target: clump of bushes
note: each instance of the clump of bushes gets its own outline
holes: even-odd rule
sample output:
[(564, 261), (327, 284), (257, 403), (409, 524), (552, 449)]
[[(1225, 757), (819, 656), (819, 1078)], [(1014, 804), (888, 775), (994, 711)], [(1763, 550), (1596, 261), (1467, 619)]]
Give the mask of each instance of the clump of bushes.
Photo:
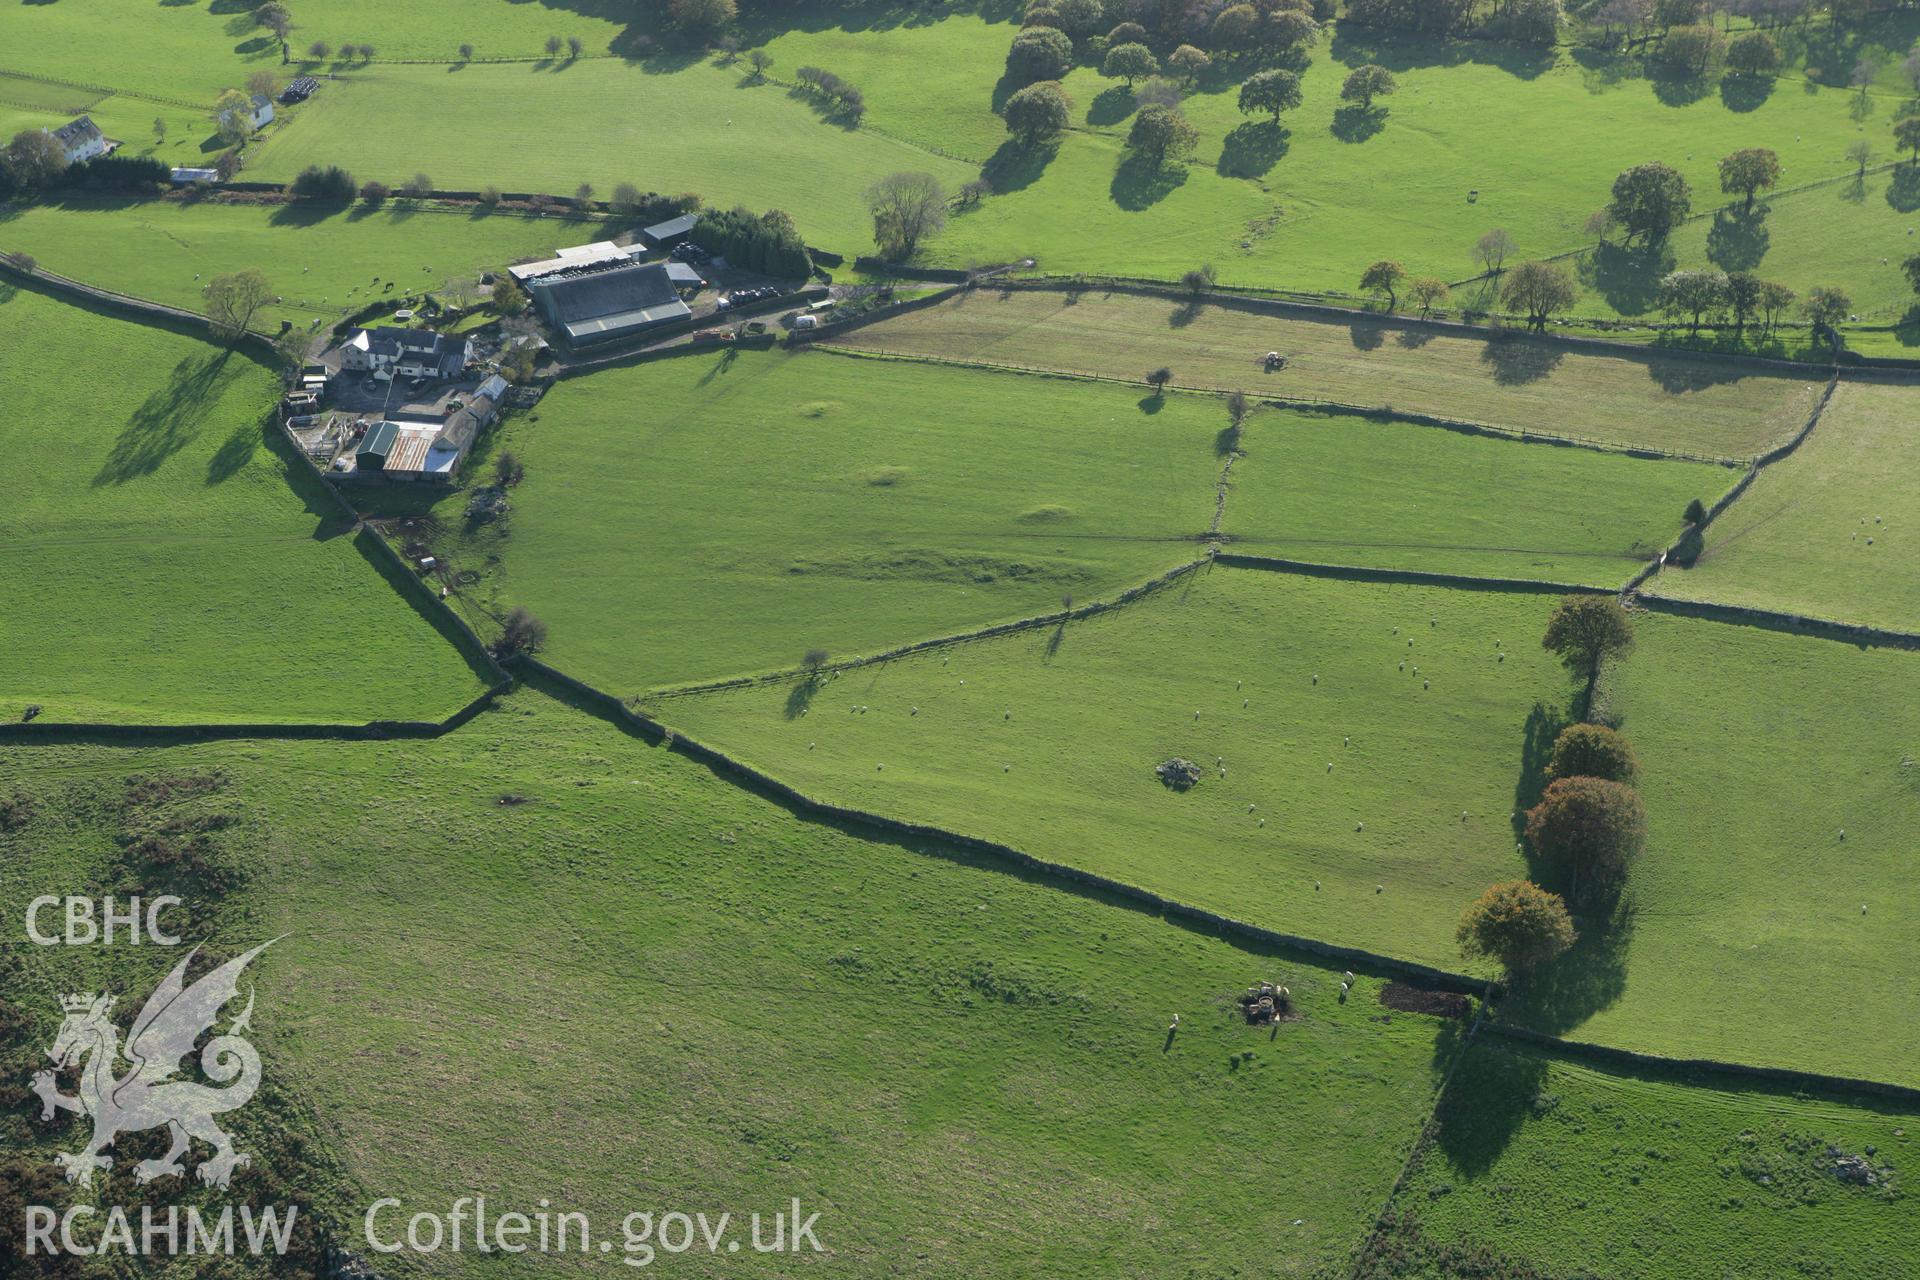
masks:
[(789, 216), (777, 209), (758, 216), (742, 206), (729, 210), (711, 210), (701, 214), (692, 232), (693, 241), (713, 254), (725, 257), (732, 265), (775, 277), (804, 279), (812, 273), (812, 261)]
[(310, 165), (301, 171), (287, 188), (288, 194), (296, 198), (345, 203), (354, 200), (359, 186), (350, 172), (336, 165)]
[(492, 650), (496, 657), (535, 654), (544, 647), (547, 636), (547, 626), (524, 607), (515, 607), (504, 620), (502, 634), (493, 644)]
[(1596, 724), (1582, 723), (1569, 726), (1557, 736), (1546, 771), (1549, 778), (1593, 777), (1618, 782), (1631, 782), (1638, 772), (1637, 758), (1626, 738), (1607, 726)]

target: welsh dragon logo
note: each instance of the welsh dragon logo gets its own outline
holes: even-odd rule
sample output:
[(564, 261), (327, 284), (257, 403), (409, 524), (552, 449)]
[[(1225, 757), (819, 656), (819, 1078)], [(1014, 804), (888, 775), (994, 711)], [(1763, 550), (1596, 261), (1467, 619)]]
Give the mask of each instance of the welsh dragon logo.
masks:
[[(104, 1153), (120, 1134), (167, 1127), (172, 1145), (162, 1158), (138, 1161), (134, 1175), (141, 1184), (186, 1172), (181, 1159), (196, 1138), (214, 1147), (215, 1155), (196, 1166), (201, 1182), (225, 1189), (235, 1168), (250, 1162), (213, 1118), (242, 1107), (253, 1097), (262, 1076), (259, 1054), (246, 1038), (254, 1003), (250, 988), (246, 1006), (224, 1032), (211, 1037), (199, 1054), (200, 1069), (220, 1088), (177, 1078), (200, 1035), (212, 1028), (224, 1006), (237, 997), (239, 976), (271, 941), (228, 962), (187, 986), (184, 975), (198, 948), (179, 963), (157, 987), (130, 1026), (123, 1051), (118, 1031), (110, 1018), (116, 1000), (111, 994), (62, 996), (65, 1018), (48, 1054), (58, 1068), (81, 1067), (77, 1096), (59, 1094), (53, 1070), (42, 1070), (33, 1077), (33, 1091), (41, 1098), (43, 1122), (62, 1109), (93, 1117), (93, 1134), (82, 1150), (55, 1156), (68, 1181), (90, 1187), (94, 1170), (111, 1168), (114, 1160)], [(123, 1054), (131, 1069), (116, 1075)]]

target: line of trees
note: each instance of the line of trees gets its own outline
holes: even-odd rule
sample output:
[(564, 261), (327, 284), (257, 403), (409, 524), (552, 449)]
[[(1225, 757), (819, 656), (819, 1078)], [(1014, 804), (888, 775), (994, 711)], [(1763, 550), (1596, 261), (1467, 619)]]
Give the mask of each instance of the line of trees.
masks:
[[(1526, 879), (1493, 884), (1463, 912), (1455, 937), (1465, 955), (1492, 958), (1513, 979), (1544, 968), (1577, 941), (1567, 901), (1580, 905), (1618, 884), (1645, 843), (1645, 810), (1635, 786), (1641, 768), (1628, 740), (1606, 725), (1584, 721), (1567, 726), (1558, 734), (1543, 772), (1547, 783), (1537, 803), (1525, 812), (1524, 836), (1541, 860), (1568, 887), (1565, 897)], [(1590, 708), (1595, 683), (1605, 662), (1631, 649), (1632, 619), (1615, 597), (1582, 595), (1563, 598), (1550, 619), (1542, 643), (1586, 682), (1585, 704)]]
[(832, 115), (858, 122), (864, 115), (866, 108), (863, 94), (859, 89), (834, 73), (818, 67), (808, 65), (797, 68), (795, 78), (808, 93), (827, 106)]

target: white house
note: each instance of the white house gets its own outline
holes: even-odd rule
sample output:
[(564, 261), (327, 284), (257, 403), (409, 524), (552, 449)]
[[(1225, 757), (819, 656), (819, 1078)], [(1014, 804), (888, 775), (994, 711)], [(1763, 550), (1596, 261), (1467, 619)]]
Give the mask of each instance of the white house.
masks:
[(342, 368), (356, 371), (386, 369), (401, 377), (427, 377), (445, 379), (456, 377), (473, 354), (471, 341), (463, 336), (438, 334), (427, 330), (384, 328), (357, 330), (341, 347)]
[[(273, 101), (264, 95), (253, 94), (245, 118), (249, 133), (259, 131), (274, 119)], [(224, 126), (233, 114), (232, 110), (221, 113), (220, 121)]]
[(88, 116), (82, 116), (50, 132), (61, 148), (68, 164), (77, 164), (104, 154), (107, 150), (107, 142), (100, 130)]

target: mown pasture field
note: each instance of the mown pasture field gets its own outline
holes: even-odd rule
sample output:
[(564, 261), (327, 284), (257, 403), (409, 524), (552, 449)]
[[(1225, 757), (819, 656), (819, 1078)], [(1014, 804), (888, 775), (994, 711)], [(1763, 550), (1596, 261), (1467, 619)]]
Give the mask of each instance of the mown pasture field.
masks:
[(282, 317), (303, 326), (333, 323), (373, 301), (434, 291), (456, 278), (471, 284), (480, 272), (602, 237), (613, 229), (602, 221), (473, 214), (471, 210), (392, 202), (375, 209), (314, 210), (299, 206), (74, 199), (20, 209), (0, 222), (0, 245), (31, 254), (44, 269), (97, 286), (191, 310), (204, 310), (203, 287), (214, 275), (250, 268), (260, 269), (279, 292), (254, 327), (270, 328)]
[[(1605, 1070), (1483, 1033), (1468, 1049), (1441, 1103), (1438, 1128), (1395, 1208), (1418, 1220), (1422, 1235), (1439, 1242), (1483, 1245), (1554, 1275), (1729, 1276), (1819, 1275), (1839, 1280), (1882, 1280), (1920, 1269), (1920, 1248), (1911, 1229), (1911, 1172), (1920, 1126), (1914, 1107), (1860, 1095), (1808, 1095), (1756, 1082)], [(1833, 1170), (1844, 1157), (1864, 1158), (1877, 1176), (1872, 1186), (1844, 1181)]]
[[(822, 121), (813, 109), (777, 85), (748, 85), (745, 67), (720, 68), (702, 59), (668, 75), (607, 58), (567, 64), (527, 63), (464, 66), (376, 64), (344, 73), (305, 106), (299, 119), (257, 146), (247, 174), (263, 181), (288, 181), (309, 164), (341, 163), (362, 180), (375, 178), (397, 185), (424, 170), (439, 189), (571, 192), (584, 181), (606, 196), (618, 182), (632, 182), (644, 190), (700, 193), (710, 205), (784, 209), (808, 242), (850, 254), (867, 251), (872, 230), (862, 195), (873, 181), (898, 170), (929, 170), (955, 186), (972, 176), (966, 166), (873, 131), (850, 130)], [(595, 103), (591, 128), (579, 126), (582, 103)], [(349, 153), (340, 147), (342, 137), (356, 138)]]
[(267, 445), (264, 424), (277, 390), (273, 375), (250, 359), (196, 339), (82, 310), (27, 289), (0, 284), (0, 445), (17, 480), (0, 512), (0, 535), (11, 577), (0, 619), (9, 659), (0, 673), (0, 701), (10, 722), (36, 702), (45, 721), (180, 722), (358, 722), (373, 719), (441, 719), (481, 692), (466, 663), (365, 558), (317, 487)]
[(1817, 427), (1796, 452), (1761, 473), (1745, 494), (1708, 527), (1704, 550), (1690, 568), (1667, 566), (1649, 586), (1657, 594), (1755, 607), (1907, 631), (1920, 630), (1920, 586), (1911, 571), (1920, 528), (1920, 422), (1915, 416), (1916, 389), (1911, 383), (1850, 380), (1840, 382)]
[[(988, 838), (1264, 926), (1458, 969), (1452, 933), (1459, 911), (1491, 881), (1525, 873), (1510, 819), (1530, 743), (1556, 724), (1574, 687), (1538, 642), (1554, 596), (1342, 581), (1246, 569), (1214, 568), (1116, 612), (844, 671), (809, 691), (790, 682), (658, 700), (651, 708), (670, 727), (721, 747), (818, 797)], [(1174, 756), (1204, 765), (1207, 775), (1184, 795), (1161, 785), (1154, 767)]]
[(1920, 1000), (1920, 972), (1911, 947), (1910, 849), (1920, 813), (1920, 710), (1911, 694), (1920, 654), (1645, 612), (1637, 615), (1635, 653), (1607, 676), (1602, 709), (1632, 741), (1640, 757), (1649, 829), (1647, 847), (1631, 872), (1625, 914), (1569, 955), (1562, 986), (1540, 993), (1534, 1017), (1546, 1028), (1671, 1055), (1697, 1055), (1920, 1085), (1920, 1034), (1901, 1012)]
[[(1479, 422), (1516, 432), (1590, 439), (1614, 446), (1728, 458), (1749, 458), (1791, 437), (1812, 410), (1819, 388), (1808, 380), (1691, 356), (1633, 352), (1598, 355), (1514, 336), (1496, 340), (1396, 325), (1361, 317), (1339, 323), (1122, 293), (974, 289), (945, 302), (847, 332), (831, 341), (851, 347), (900, 354), (1039, 367), (1132, 380), (1163, 364), (1173, 370), (1173, 385), (1332, 402)], [(1268, 373), (1262, 363), (1268, 350), (1285, 356), (1287, 367)]]
[(1734, 482), (1738, 472), (1712, 464), (1634, 458), (1584, 449), (1475, 436), (1426, 425), (1268, 409), (1253, 413), (1243, 431), (1222, 527), (1237, 552), (1314, 562), (1531, 579), (1607, 588), (1619, 586), (1676, 536), (1687, 501), (1699, 497), (1710, 503)]
[[(482, 1188), (496, 1210), (564, 1198), (606, 1231), (635, 1209), (768, 1213), (800, 1197), (831, 1256), (805, 1259), (822, 1274), (1061, 1275), (1249, 1273), (1307, 1276), (1345, 1267), (1419, 1132), (1454, 1042), (1454, 1025), (1410, 1014), (1380, 1020), (1373, 976), (1342, 1004), (1339, 971), (1288, 953), (1251, 952), (1138, 911), (1010, 874), (955, 850), (867, 840), (793, 816), (690, 762), (531, 691), (517, 692), (455, 734), (425, 743), (225, 743), (160, 750), (0, 748), (8, 789), (39, 801), (29, 826), (0, 838), (0, 897), (12, 915), (28, 895), (62, 885), (73, 855), (42, 853), (44, 832), (89, 833), (106, 850), (127, 775), (223, 775), (222, 803), (244, 813), (230, 857), (252, 875), (235, 894), (247, 934), (217, 949), (287, 933), (258, 963), (256, 1033), (271, 1071), (294, 1086), (337, 1144), (346, 1186), (330, 1209), (353, 1235), (377, 1194), (435, 1213)], [(395, 1267), (395, 1275), (545, 1275), (559, 1260), (465, 1253)], [(1303, 1016), (1274, 1032), (1245, 1026), (1230, 998), (1262, 977), (1289, 983)], [(67, 990), (84, 948), (34, 955), (33, 992)], [(661, 1255), (702, 1275), (716, 1264)]]
[(460, 495), (437, 511), (454, 571), (484, 576), (461, 594), (484, 614), (523, 604), (551, 627), (547, 658), (571, 674), (622, 695), (661, 685), (793, 667), (814, 647), (845, 657), (1058, 609), (1063, 595), (1091, 601), (1201, 556), (1222, 463), (1216, 442), (1228, 419), (1217, 398), (1179, 395), (1144, 400), (1131, 389), (819, 354), (739, 351), (643, 363), (561, 382), (534, 412), (515, 419), (498, 447), (515, 452), (527, 470), (505, 522), (469, 527)]

